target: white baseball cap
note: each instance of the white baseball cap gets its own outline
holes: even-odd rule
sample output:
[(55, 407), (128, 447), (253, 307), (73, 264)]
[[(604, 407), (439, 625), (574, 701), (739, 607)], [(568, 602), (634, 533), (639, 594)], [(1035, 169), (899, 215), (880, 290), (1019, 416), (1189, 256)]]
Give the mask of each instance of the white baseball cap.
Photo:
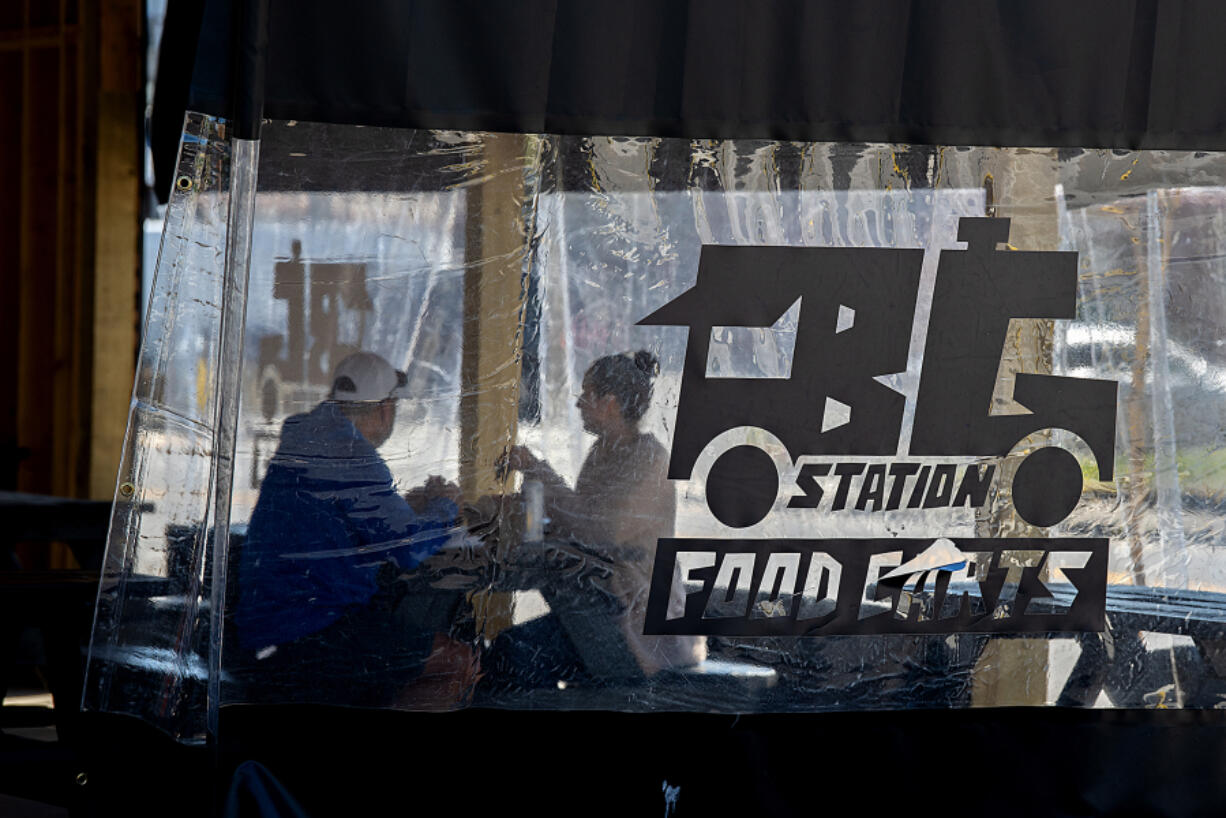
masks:
[(404, 372), (397, 370), (381, 356), (368, 352), (357, 352), (343, 359), (334, 370), (331, 399), (346, 401), (380, 401), (385, 399), (406, 397), (407, 378)]

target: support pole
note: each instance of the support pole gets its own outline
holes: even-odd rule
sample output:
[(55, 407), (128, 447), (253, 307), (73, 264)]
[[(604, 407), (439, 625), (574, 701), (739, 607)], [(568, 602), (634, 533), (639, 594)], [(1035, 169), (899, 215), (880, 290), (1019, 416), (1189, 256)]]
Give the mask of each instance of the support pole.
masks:
[[(525, 262), (528, 250), (524, 213), (529, 201), (525, 171), (534, 160), (535, 142), (531, 137), (511, 134), (486, 134), (480, 154), (488, 177), (468, 190), (466, 264), (464, 280), (464, 307), (461, 399), (460, 406), (460, 486), (466, 499), (506, 495), (509, 476), (498, 472), (496, 463), (516, 440), (522, 360), (523, 321), (527, 289)], [(511, 624), (511, 594), (479, 592), (472, 599), (479, 630), (489, 639)]]

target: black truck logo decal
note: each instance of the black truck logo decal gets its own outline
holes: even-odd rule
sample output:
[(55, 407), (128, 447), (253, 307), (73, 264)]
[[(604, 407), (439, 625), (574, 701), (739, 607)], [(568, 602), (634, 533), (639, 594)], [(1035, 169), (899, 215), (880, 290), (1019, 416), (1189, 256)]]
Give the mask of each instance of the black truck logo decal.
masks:
[[(907, 456), (898, 458), (906, 398), (877, 379), (907, 370), (924, 250), (912, 249), (703, 246), (696, 285), (638, 323), (690, 328), (669, 469), (669, 479), (688, 480), (708, 443), (729, 430), (752, 426), (776, 437), (794, 463), (805, 457), (788, 492), (788, 508), (867, 511), (985, 505), (998, 460), (1035, 432), (1066, 429), (1086, 442), (1103, 480), (1113, 479), (1117, 385), (1114, 381), (1018, 373), (1012, 397), (1028, 414), (990, 413), (1008, 325), (1013, 318), (1074, 319), (1077, 287), (1077, 253), (998, 251), (1009, 235), (1009, 219), (962, 218), (957, 236), (967, 250), (941, 250)], [(647, 618), (647, 633), (735, 633), (740, 634), (1075, 630), (1100, 629), (1105, 598), (1106, 540), (980, 539), (955, 547), (950, 540), (668, 540), (660, 541)], [(711, 465), (704, 484), (709, 508), (718, 521), (736, 530), (766, 519), (781, 491), (775, 459), (754, 445), (737, 445), (725, 451)], [(799, 299), (801, 309), (789, 378), (707, 377), (707, 363), (713, 327), (769, 327)], [(1061, 447), (1043, 446), (1028, 454), (1012, 477), (1011, 494), (1017, 515), (1037, 528), (1064, 521), (1080, 501), (1083, 471), (1076, 457)], [(897, 571), (938, 544), (975, 556), (920, 571)], [(1052, 598), (1040, 577), (1058, 574), (1079, 600), (1062, 612), (1038, 600)], [(923, 616), (928, 606), (940, 610), (960, 582), (976, 589), (956, 616)], [(894, 615), (861, 617), (854, 610), (888, 598)], [(939, 457), (981, 458), (978, 463), (932, 463)], [(1013, 595), (1033, 604), (1001, 607), (1011, 586)], [(820, 588), (829, 604), (827, 610), (809, 598)], [(882, 580), (871, 572), (889, 566), (896, 573)]]

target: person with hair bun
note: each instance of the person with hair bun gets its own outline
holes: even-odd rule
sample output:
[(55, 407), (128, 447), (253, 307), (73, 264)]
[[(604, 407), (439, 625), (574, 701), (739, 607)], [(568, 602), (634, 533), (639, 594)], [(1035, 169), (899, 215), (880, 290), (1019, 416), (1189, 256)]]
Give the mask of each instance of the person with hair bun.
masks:
[(547, 539), (579, 542), (604, 555), (613, 566), (605, 587), (624, 605), (619, 623), (641, 669), (649, 676), (662, 668), (694, 665), (705, 659), (705, 640), (693, 637), (643, 635), (645, 613), (657, 539), (673, 535), (676, 512), (675, 490), (667, 477), (669, 453), (656, 437), (638, 427), (650, 404), (659, 361), (650, 351), (642, 350), (598, 358), (586, 371), (577, 404), (585, 431), (596, 436), (572, 490), (547, 462), (534, 456), (525, 446), (515, 446), (508, 454), (505, 465), (543, 484)]

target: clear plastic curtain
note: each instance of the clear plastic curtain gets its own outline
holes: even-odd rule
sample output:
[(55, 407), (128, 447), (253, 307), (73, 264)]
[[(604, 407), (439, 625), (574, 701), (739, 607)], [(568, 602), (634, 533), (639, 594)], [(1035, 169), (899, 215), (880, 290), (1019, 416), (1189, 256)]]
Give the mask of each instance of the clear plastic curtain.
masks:
[[(203, 736), (209, 714), (228, 704), (293, 701), (413, 709), (484, 707), (745, 712), (1032, 705), (1214, 707), (1218, 701), (1217, 623), (1226, 621), (1223, 572), (1224, 302), (1218, 215), (1226, 162), (1220, 155), (431, 132), (271, 121), (259, 145), (245, 292), (233, 277), (236, 157), (218, 120), (189, 115), (154, 285), (119, 487), (106, 565), (88, 666), (87, 707), (138, 715), (187, 740)], [(911, 282), (898, 368), (877, 378), (901, 406), (897, 435), (866, 454), (792, 450), (775, 431), (749, 423), (711, 435), (681, 475), (670, 470), (693, 383), (761, 382), (763, 391), (808, 377), (801, 355), (818, 300), (739, 285), (742, 301), (776, 305), (764, 321), (714, 320), (704, 362), (686, 363), (694, 329), (643, 320), (695, 288), (716, 247), (886, 250)], [(920, 452), (916, 421), (934, 298), (966, 218), (1009, 219), (1007, 246), (993, 252), (1077, 253), (1074, 316), (1012, 319), (986, 415), (1025, 415), (1013, 392), (1018, 372), (1117, 383), (1112, 469), (1087, 444), (1102, 430), (1043, 430), (994, 455)], [(1034, 450), (1067, 450), (1085, 477), (1071, 513), (1039, 527), (1019, 515), (1008, 483)], [(710, 481), (726, 451), (754, 449), (776, 467), (777, 492), (749, 526), (720, 517)], [(1077, 542), (1105, 541), (1104, 617), (1097, 627), (1023, 626), (1026, 613), (1058, 611), (1078, 589)], [(787, 401), (784, 416), (823, 433), (859, 419), (853, 400)], [(888, 590), (888, 572), (947, 545), (958, 552), (926, 579)], [(830, 335), (870, 331), (873, 298), (833, 311)], [(758, 554), (743, 591), (725, 542)], [(914, 487), (930, 473), (949, 480), (949, 493)], [(872, 474), (900, 481), (895, 504)], [(942, 596), (964, 607), (942, 625)]]

